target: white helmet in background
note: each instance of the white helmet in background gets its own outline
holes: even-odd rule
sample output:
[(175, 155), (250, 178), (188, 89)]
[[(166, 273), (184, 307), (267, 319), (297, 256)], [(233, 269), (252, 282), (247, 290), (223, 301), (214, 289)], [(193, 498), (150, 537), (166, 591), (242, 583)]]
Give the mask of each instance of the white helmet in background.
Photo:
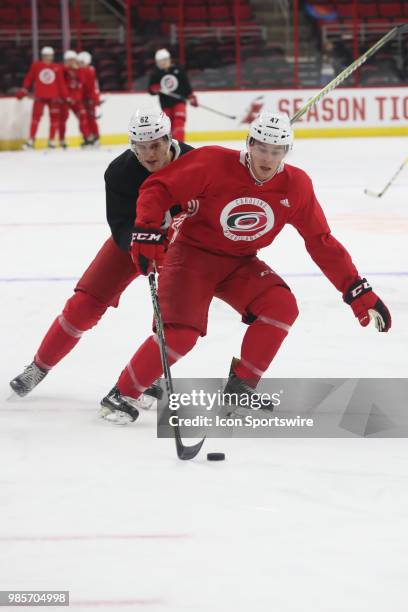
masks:
[(288, 150), (292, 148), (293, 142), (293, 131), (291, 126), (289, 117), (287, 115), (267, 110), (263, 110), (251, 123), (249, 129), (248, 141), (251, 145), (251, 139), (268, 144), (288, 146)]
[(157, 62), (162, 60), (169, 59), (171, 56), (168, 50), (164, 48), (157, 50), (155, 54), (155, 61)]
[(54, 50), (52, 47), (48, 46), (44, 46), (41, 50), (41, 56), (54, 56)]
[(92, 57), (90, 53), (86, 51), (82, 51), (77, 55), (78, 60), (86, 65), (90, 65), (92, 61)]
[(64, 54), (64, 59), (65, 61), (72, 60), (76, 60), (77, 58), (78, 57), (76, 52), (72, 50), (66, 50)]
[(156, 140), (167, 135), (170, 145), (171, 139), (171, 123), (169, 118), (161, 111), (150, 108), (145, 109), (141, 108), (135, 111), (130, 120), (128, 128), (129, 139), (131, 143), (147, 142)]

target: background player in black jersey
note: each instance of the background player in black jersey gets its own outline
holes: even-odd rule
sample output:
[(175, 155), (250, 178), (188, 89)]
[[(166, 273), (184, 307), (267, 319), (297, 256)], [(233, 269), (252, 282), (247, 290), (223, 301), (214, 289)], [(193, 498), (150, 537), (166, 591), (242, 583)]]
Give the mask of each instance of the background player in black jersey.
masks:
[[(184, 136), (186, 116), (186, 99), (194, 106), (198, 105), (197, 99), (193, 91), (187, 74), (183, 67), (173, 62), (170, 54), (167, 49), (159, 49), (155, 55), (156, 66), (150, 76), (148, 88), (149, 93), (153, 95), (159, 95), (160, 106), (171, 121), (173, 136), (179, 140), (184, 140)], [(158, 93), (162, 91), (174, 95), (175, 97)]]
[[(163, 168), (183, 154), (193, 149), (190, 146), (172, 139), (170, 121), (164, 113), (150, 109), (139, 109), (132, 115), (128, 129), (129, 133), (130, 148), (111, 162), (105, 173), (106, 202), (107, 220), (111, 230), (111, 234), (97, 254), (78, 282), (72, 295), (47, 332), (40, 345), (31, 364), (26, 367), (23, 372), (10, 382), (12, 389), (21, 397), (26, 395), (43, 380), (50, 370), (66, 356), (78, 342), (84, 332), (95, 326), (110, 306), (117, 307), (122, 293), (139, 274), (129, 253), (131, 236), (135, 218), (135, 206), (141, 184), (153, 173)], [(152, 386), (150, 396), (144, 398), (139, 405), (147, 408), (151, 395), (156, 396), (161, 390)], [(180, 210), (176, 205), (171, 212), (174, 216)]]

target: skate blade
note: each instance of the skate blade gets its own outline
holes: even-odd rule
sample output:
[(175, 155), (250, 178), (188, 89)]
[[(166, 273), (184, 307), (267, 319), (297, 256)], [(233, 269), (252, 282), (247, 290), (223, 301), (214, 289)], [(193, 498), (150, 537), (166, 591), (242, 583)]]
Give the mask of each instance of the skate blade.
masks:
[(105, 407), (101, 407), (99, 413), (100, 417), (109, 422), (116, 425), (127, 425), (133, 422), (132, 418), (128, 414), (121, 411), (113, 411)]
[(6, 401), (11, 402), (20, 400), (24, 396), (21, 396), (18, 394), (13, 390), (10, 395), (6, 398)]
[(135, 406), (144, 410), (148, 410), (157, 409), (157, 399), (150, 396), (147, 396), (143, 395), (136, 401), (140, 402)]

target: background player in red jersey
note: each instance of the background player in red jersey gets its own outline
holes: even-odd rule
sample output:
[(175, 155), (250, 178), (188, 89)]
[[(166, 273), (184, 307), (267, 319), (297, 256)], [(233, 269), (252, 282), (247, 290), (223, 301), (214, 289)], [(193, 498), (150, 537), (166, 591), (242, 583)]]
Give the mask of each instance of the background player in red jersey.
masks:
[(94, 145), (98, 144), (100, 135), (96, 117), (96, 109), (99, 104), (100, 106), (100, 93), (95, 68), (91, 65), (92, 57), (90, 53), (86, 51), (83, 51), (78, 54), (78, 60), (81, 71), (84, 77), (84, 95), (83, 100), (90, 132), (89, 139)]
[(25, 145), (25, 148), (34, 148), (36, 134), (45, 106), (49, 107), (50, 122), (49, 139), (48, 144), (49, 148), (55, 148), (55, 138), (58, 127), (61, 106), (62, 100), (67, 99), (68, 93), (62, 75), (60, 66), (54, 63), (54, 51), (52, 47), (43, 47), (41, 51), (41, 60), (33, 62), (23, 81), (23, 87), (16, 94), (17, 98), (21, 99), (26, 96), (31, 88), (33, 88), (34, 101), (30, 129), (30, 135)]
[[(149, 79), (148, 91), (153, 95), (159, 95), (159, 100), (161, 108), (170, 118), (174, 137), (180, 140), (184, 140), (184, 133), (186, 117), (186, 104), (184, 99), (188, 99), (193, 106), (197, 106), (197, 99), (192, 90), (191, 85), (186, 72), (181, 66), (173, 62), (170, 54), (167, 49), (161, 49), (156, 52), (155, 57), (156, 66)], [(182, 98), (182, 100), (160, 93), (160, 90)]]
[[(345, 302), (350, 305), (361, 325), (366, 326), (373, 318), (378, 331), (385, 332), (391, 328), (391, 316), (386, 306), (372, 290), (366, 279), (360, 277), (346, 249), (333, 237), (308, 175), (299, 168), (284, 163), (285, 156), (292, 146), (293, 135), (288, 116), (263, 111), (250, 125), (246, 151), (240, 152), (216, 146), (210, 146), (195, 150), (149, 179), (142, 187), (137, 204), (136, 226), (133, 235), (131, 251), (136, 266), (145, 274), (153, 260), (161, 260), (163, 247), (160, 243), (160, 226), (165, 212), (172, 202), (178, 201), (187, 214), (174, 242), (170, 245), (159, 278), (159, 297), (165, 329), (166, 346), (170, 363), (174, 363), (192, 349), (200, 335), (206, 335), (208, 308), (214, 296), (222, 299), (234, 308), (248, 326), (242, 342), (240, 359), (233, 360), (225, 392), (237, 394), (245, 406), (251, 405), (248, 396), (270, 364), (298, 315), (296, 300), (285, 281), (256, 256), (258, 249), (269, 245), (287, 223), (295, 227), (303, 238), (307, 251), (326, 276), (342, 294)], [(157, 338), (153, 334), (142, 344), (121, 374), (116, 386), (122, 409), (128, 412), (128, 397), (136, 398), (163, 372)]]
[(59, 132), (60, 144), (65, 148), (67, 145), (65, 140), (66, 126), (70, 109), (74, 112), (79, 122), (79, 128), (84, 140), (82, 145), (87, 145), (92, 144), (90, 138), (90, 132), (84, 102), (85, 79), (83, 73), (80, 71), (76, 51), (69, 50), (64, 53), (64, 65), (62, 69), (64, 79), (68, 95), (68, 100), (62, 106), (60, 115)]
[[(148, 177), (185, 153), (192, 150), (191, 146), (172, 140), (169, 118), (160, 111), (149, 109), (137, 111), (132, 115), (129, 126), (129, 136), (131, 148), (112, 161), (105, 173), (106, 200), (107, 218), (112, 234), (104, 244), (78, 282), (72, 295), (66, 303), (62, 312), (54, 321), (42, 341), (35, 355), (33, 362), (25, 368), (24, 372), (12, 380), (10, 384), (13, 390), (20, 396), (26, 396), (48, 373), (59, 362), (75, 347), (84, 332), (96, 325), (109, 307), (117, 307), (121, 295), (126, 288), (139, 274), (133, 263), (129, 249), (135, 214), (135, 205), (141, 185)], [(178, 206), (170, 211), (174, 214), (180, 211)], [(106, 415), (112, 413), (108, 408)], [(116, 400), (112, 396), (111, 403)]]

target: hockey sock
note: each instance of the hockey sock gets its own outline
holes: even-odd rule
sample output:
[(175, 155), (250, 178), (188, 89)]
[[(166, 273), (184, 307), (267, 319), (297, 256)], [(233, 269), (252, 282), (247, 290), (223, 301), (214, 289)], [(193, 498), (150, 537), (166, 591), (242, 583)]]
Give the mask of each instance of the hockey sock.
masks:
[(65, 141), (66, 125), (69, 115), (69, 109), (68, 105), (64, 103), (64, 104), (61, 105), (59, 116), (59, 123), (58, 127), (59, 139), (61, 141)]
[(66, 303), (63, 311), (55, 320), (46, 334), (40, 346), (34, 359), (35, 363), (40, 367), (44, 369), (49, 369), (54, 366), (66, 356), (76, 345), (84, 332), (96, 325), (107, 309), (107, 305), (100, 302), (91, 296), (83, 292), (77, 291)]
[[(163, 372), (160, 354), (160, 350), (157, 336), (153, 335), (148, 338), (140, 347), (120, 375), (117, 385), (121, 394), (130, 397), (136, 398), (157, 379), (161, 376)], [(166, 345), (169, 364), (172, 365), (193, 348), (200, 334), (199, 331), (193, 328), (174, 325), (165, 325), (165, 332)]]
[(90, 132), (86, 111), (82, 104), (78, 103), (74, 107), (74, 111), (78, 119), (80, 131), (85, 140), (89, 140)]
[(268, 368), (297, 317), (298, 311), (295, 298), (289, 289), (279, 286), (275, 286), (257, 298), (247, 309), (258, 318), (247, 328), (241, 347), (241, 358), (239, 362), (234, 368), (235, 374), (240, 378), (253, 381), (256, 385), (259, 379)]
[(87, 114), (88, 124), (90, 132), (95, 138), (99, 138), (100, 135), (98, 125), (96, 120), (95, 107), (93, 104), (92, 106), (88, 107)]
[(42, 116), (44, 107), (44, 103), (39, 101), (40, 100), (35, 100), (33, 105), (31, 122), (30, 129), (30, 139), (34, 140), (37, 132), (38, 126)]
[(60, 113), (59, 104), (55, 102), (51, 102), (49, 105), (50, 121), (50, 130), (49, 134), (50, 140), (54, 140), (58, 129), (59, 121), (59, 115)]

